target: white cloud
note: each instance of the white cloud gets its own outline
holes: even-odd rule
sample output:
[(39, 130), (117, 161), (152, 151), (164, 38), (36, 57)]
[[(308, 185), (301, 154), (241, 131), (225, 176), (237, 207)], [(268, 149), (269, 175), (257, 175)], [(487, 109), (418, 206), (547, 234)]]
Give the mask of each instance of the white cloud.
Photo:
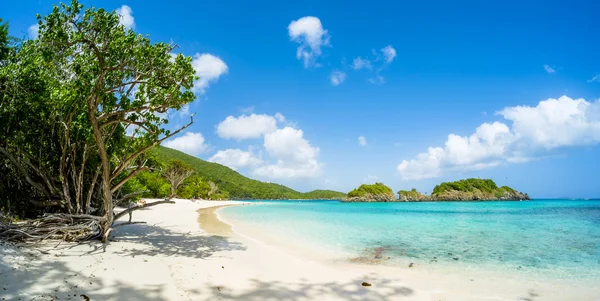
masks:
[(589, 80), (587, 81), (590, 82), (600, 82), (600, 74), (598, 74), (596, 75)]
[(285, 121), (285, 117), (282, 114), (278, 113), (273, 116), (263, 114), (259, 115), (255, 114), (247, 115), (242, 115), (238, 117), (229, 116), (217, 126), (217, 133), (221, 138), (228, 139), (243, 139), (258, 138), (267, 133), (273, 132), (277, 130), (277, 121), (281, 122)]
[(288, 27), (288, 31), (290, 39), (300, 44), (300, 45), (297, 49), (297, 58), (304, 61), (304, 67), (308, 68), (313, 66), (317, 66), (316, 60), (321, 54), (321, 46), (329, 46), (329, 36), (323, 27), (319, 18), (311, 16), (307, 16), (291, 22)]
[(554, 74), (556, 72), (555, 69), (554, 69), (547, 64), (543, 65), (543, 66), (545, 70), (548, 74)]
[(346, 78), (346, 73), (339, 71), (335, 70), (337, 71), (333, 71), (330, 76), (330, 81), (333, 86), (337, 86), (344, 82)]
[(28, 29), (28, 35), (30, 39), (36, 39), (38, 38), (39, 26), (38, 24), (32, 24)]
[(282, 123), (286, 121), (286, 120), (285, 116), (278, 112), (277, 112), (274, 116), (277, 121)]
[(248, 151), (243, 151), (239, 149), (227, 149), (225, 150), (221, 150), (214, 155), (208, 159), (208, 161), (218, 163), (229, 167), (235, 170), (242, 168), (256, 166), (262, 164), (262, 160), (256, 157), (252, 152)]
[(512, 123), (512, 127), (500, 122), (484, 123), (476, 129), (475, 133), (467, 137), (450, 134), (444, 147), (430, 147), (427, 152), (418, 154), (416, 159), (404, 160), (396, 167), (402, 179), (409, 180), (414, 180), (438, 177), (446, 172), (477, 170), (494, 167), (506, 163), (523, 163), (534, 159), (542, 152), (562, 147), (596, 144), (600, 142), (600, 102), (588, 102), (583, 99), (572, 99), (565, 95), (557, 99), (548, 99), (540, 102), (534, 107), (524, 106), (508, 107), (496, 113)]
[(535, 145), (550, 149), (565, 146), (586, 145), (600, 142), (600, 102), (588, 102), (584, 99), (572, 99), (567, 96), (563, 96), (557, 99), (549, 99), (541, 102), (535, 107), (524, 106), (508, 107), (497, 113), (513, 123), (513, 132), (522, 139), (526, 139)]
[(203, 153), (208, 149), (208, 145), (205, 144), (205, 140), (201, 133), (188, 132), (183, 136), (168, 140), (162, 143), (164, 146), (175, 149), (181, 151), (190, 155), (197, 156)]
[(372, 69), (372, 65), (369, 59), (363, 59), (359, 56), (353, 60), (353, 62), (352, 66), (354, 70), (358, 70), (363, 69), (371, 70)]
[(201, 54), (197, 53), (194, 57), (192, 61), (192, 66), (196, 72), (196, 74), (200, 78), (194, 83), (194, 87), (192, 89), (193, 92), (203, 94), (208, 87), (211, 82), (216, 82), (220, 76), (228, 72), (228, 66), (218, 57), (211, 54), (205, 53)]
[(264, 140), (264, 146), (267, 152), (276, 158), (283, 160), (297, 162), (303, 162), (315, 159), (319, 153), (319, 149), (311, 146), (307, 140), (303, 138), (303, 131), (301, 130), (290, 127), (285, 127), (274, 132), (266, 134)]
[(359, 136), (358, 139), (358, 144), (363, 147), (367, 146), (367, 142), (365, 137), (363, 136)]
[(289, 127), (285, 127), (274, 132), (266, 134), (264, 138), (264, 145), (265, 149), (271, 156), (277, 160), (275, 164), (270, 164), (258, 167), (253, 172), (254, 175), (263, 177), (280, 179), (283, 178), (291, 179), (296, 178), (306, 178), (315, 176), (320, 173), (321, 165), (317, 159), (319, 152), (319, 148), (311, 145), (303, 136), (303, 131)]
[(130, 29), (134, 29), (135, 27), (135, 23), (132, 10), (129, 6), (125, 5), (120, 6), (122, 7), (116, 9), (116, 13), (119, 15), (119, 24), (124, 26), (125, 28)]
[(381, 51), (383, 54), (385, 62), (389, 64), (390, 63), (393, 61), (396, 56), (396, 50), (390, 45), (387, 46), (381, 49)]

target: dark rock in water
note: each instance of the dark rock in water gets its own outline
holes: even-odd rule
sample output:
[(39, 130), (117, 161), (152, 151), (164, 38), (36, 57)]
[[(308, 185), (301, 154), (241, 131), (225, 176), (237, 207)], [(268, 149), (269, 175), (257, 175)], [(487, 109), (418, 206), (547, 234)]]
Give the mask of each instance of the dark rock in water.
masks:
[(453, 260), (459, 260), (459, 258), (457, 257), (453, 257)]
[(370, 283), (366, 282), (362, 282), (362, 284), (361, 285), (365, 287), (369, 287), (372, 286)]
[(409, 266), (409, 268), (414, 266), (414, 263), (410, 263)]

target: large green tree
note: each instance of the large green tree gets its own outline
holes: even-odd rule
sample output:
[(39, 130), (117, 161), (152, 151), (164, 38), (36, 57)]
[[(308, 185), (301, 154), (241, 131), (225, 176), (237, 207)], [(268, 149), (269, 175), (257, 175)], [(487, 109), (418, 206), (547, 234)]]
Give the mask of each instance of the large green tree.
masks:
[[(55, 6), (49, 15), (38, 18), (39, 31), (37, 39), (24, 42), (0, 72), (11, 84), (1, 91), (2, 103), (0, 114), (3, 124), (9, 124), (0, 134), (0, 152), (11, 165), (10, 169), (22, 179), (16, 186), (27, 185), (33, 193), (35, 202), (41, 206), (55, 206), (58, 210), (70, 213), (90, 213), (90, 202), (97, 201), (103, 239), (107, 237), (115, 220), (138, 208), (131, 208), (116, 215), (112, 211), (119, 200), (116, 196), (127, 182), (140, 173), (149, 169), (146, 152), (191, 124), (193, 120), (181, 128), (171, 131), (164, 126), (169, 122), (165, 117), (168, 110), (177, 110), (196, 98), (191, 91), (196, 76), (189, 57), (171, 54), (176, 46), (168, 43), (152, 43), (148, 37), (136, 33), (119, 24), (119, 17), (115, 12), (97, 8), (86, 8), (74, 0), (70, 5), (62, 4)], [(145, 206), (167, 202), (159, 201)]]

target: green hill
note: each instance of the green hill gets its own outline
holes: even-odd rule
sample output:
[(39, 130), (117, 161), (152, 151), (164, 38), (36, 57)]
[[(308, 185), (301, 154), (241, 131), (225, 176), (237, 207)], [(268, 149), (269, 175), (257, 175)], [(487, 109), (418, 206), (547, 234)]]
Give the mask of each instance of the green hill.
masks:
[(396, 199), (392, 189), (384, 184), (382, 183), (377, 183), (373, 184), (363, 184), (348, 193), (347, 198), (344, 199), (345, 202), (392, 202), (396, 201)]
[(490, 179), (481, 179), (472, 178), (451, 182), (444, 182), (434, 187), (429, 200), (440, 200), (444, 201), (449, 200), (523, 200), (530, 200), (529, 196), (525, 193), (520, 192), (507, 186), (498, 187), (494, 181)]
[(328, 190), (315, 190), (310, 192), (304, 193), (299, 192), (283, 185), (255, 180), (246, 177), (228, 167), (216, 163), (208, 162), (198, 158), (170, 148), (159, 146), (151, 151), (156, 157), (157, 161), (165, 163), (175, 160), (179, 160), (195, 170), (196, 174), (209, 181), (215, 182), (219, 187), (221, 191), (227, 192), (230, 199), (340, 199), (346, 196), (344, 193)]

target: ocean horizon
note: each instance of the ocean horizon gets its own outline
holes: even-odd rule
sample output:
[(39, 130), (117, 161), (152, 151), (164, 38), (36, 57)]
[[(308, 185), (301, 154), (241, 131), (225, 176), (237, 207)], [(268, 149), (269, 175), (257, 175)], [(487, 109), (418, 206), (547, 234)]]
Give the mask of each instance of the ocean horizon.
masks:
[(326, 253), (328, 258), (340, 262), (359, 263), (437, 269), (451, 269), (457, 271), (479, 271), (518, 275), (547, 279), (593, 281), (600, 280), (600, 200), (537, 199), (529, 201), (448, 202), (392, 203), (344, 203), (338, 200), (278, 201), (256, 200), (257, 206), (233, 206), (221, 209), (219, 213), (223, 218), (254, 229), (254, 234), (261, 233), (280, 239), (289, 245), (317, 253)]

